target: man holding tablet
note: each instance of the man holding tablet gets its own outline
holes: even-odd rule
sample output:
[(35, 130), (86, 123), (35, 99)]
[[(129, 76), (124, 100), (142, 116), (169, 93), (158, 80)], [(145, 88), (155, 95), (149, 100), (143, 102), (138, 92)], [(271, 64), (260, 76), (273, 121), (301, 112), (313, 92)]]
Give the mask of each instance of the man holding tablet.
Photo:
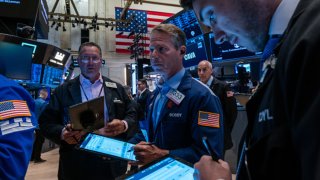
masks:
[(80, 76), (73, 79), (56, 88), (49, 104), (40, 117), (40, 129), (46, 137), (52, 140), (56, 143), (60, 144), (60, 152), (58, 179), (112, 179), (126, 172), (127, 166), (127, 161), (123, 161), (111, 158), (103, 158), (94, 154), (84, 152), (74, 149), (75, 145), (83, 134), (82, 131), (78, 131), (72, 130), (70, 123), (68, 110), (70, 106), (91, 100), (100, 96), (104, 96), (105, 107), (104, 112), (105, 127), (102, 123), (96, 132), (114, 138), (125, 141), (128, 139), (127, 134), (128, 129), (133, 127), (135, 123), (136, 112), (122, 85), (119, 84), (101, 75), (100, 70), (102, 64), (101, 60), (102, 56), (101, 49), (96, 43), (89, 42), (81, 45), (79, 49), (78, 61), (81, 72)]
[(157, 89), (150, 95), (148, 100), (145, 120), (140, 121), (140, 126), (141, 132), (128, 142), (138, 145), (134, 146), (134, 151), (137, 161), (130, 163), (134, 165), (138, 164), (143, 165), (167, 155), (175, 156), (185, 160), (191, 163), (197, 162), (201, 156), (208, 153), (202, 142), (202, 137), (207, 135), (208, 141), (220, 158), (222, 158), (223, 152), (223, 117), (222, 108), (219, 100), (206, 85), (192, 78), (189, 72), (185, 70), (182, 63), (186, 50), (186, 37), (183, 31), (171, 24), (162, 24), (155, 27), (152, 31), (150, 37), (150, 52), (151, 64), (154, 70), (161, 75)]

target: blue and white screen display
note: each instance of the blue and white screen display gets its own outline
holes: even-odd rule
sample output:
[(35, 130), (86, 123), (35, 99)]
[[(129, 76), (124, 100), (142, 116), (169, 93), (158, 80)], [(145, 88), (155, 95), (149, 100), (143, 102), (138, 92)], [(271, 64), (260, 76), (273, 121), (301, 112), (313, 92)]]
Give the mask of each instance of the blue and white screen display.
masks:
[(185, 180), (193, 180), (194, 178), (193, 179), (194, 168), (191, 167), (173, 158), (169, 157), (166, 158), (147, 168), (142, 170), (137, 173), (126, 178), (128, 180), (139, 180), (141, 179), (146, 180), (165, 179), (169, 179), (180, 180), (178, 179)]
[(56, 68), (46, 65), (44, 71), (42, 82), (42, 84), (43, 84), (52, 88), (54, 88), (61, 84), (62, 81), (63, 71), (62, 69)]
[(95, 134), (89, 133), (83, 142), (80, 146), (80, 148), (91, 151), (98, 152), (104, 154), (118, 157), (129, 160), (136, 161), (135, 156), (133, 153), (133, 149), (132, 151), (134, 144), (129, 143), (113, 139)]

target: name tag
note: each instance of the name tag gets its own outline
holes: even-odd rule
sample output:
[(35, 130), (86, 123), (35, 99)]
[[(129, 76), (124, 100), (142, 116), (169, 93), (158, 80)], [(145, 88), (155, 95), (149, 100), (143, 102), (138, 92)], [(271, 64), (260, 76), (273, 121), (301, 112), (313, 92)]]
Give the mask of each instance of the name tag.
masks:
[(179, 91), (174, 89), (170, 89), (170, 90), (166, 95), (169, 99), (173, 101), (176, 105), (179, 105), (182, 101), (184, 99), (185, 95), (180, 92)]
[(117, 87), (116, 83), (110, 82), (105, 82), (106, 87), (114, 88), (118, 88)]
[(182, 113), (169, 113), (169, 117), (176, 118), (181, 118), (182, 117)]

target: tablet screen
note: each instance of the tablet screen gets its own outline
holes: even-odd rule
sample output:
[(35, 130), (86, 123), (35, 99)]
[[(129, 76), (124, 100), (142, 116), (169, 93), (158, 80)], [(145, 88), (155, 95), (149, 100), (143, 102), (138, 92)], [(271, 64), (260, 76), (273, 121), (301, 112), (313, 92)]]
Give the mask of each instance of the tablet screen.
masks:
[(136, 160), (132, 149), (134, 145), (134, 144), (129, 143), (122, 141), (116, 140), (108, 137), (102, 136), (97, 134), (89, 133), (79, 147), (81, 149), (93, 152), (96, 152), (100, 154), (109, 155), (117, 157), (128, 160)]
[(146, 180), (165, 179), (173, 179), (178, 180), (176, 179), (190, 180), (194, 180), (193, 176), (194, 170), (191, 166), (171, 157), (166, 157), (160, 161), (142, 170), (141, 170), (134, 174), (126, 177), (123, 179), (134, 180), (142, 179)]

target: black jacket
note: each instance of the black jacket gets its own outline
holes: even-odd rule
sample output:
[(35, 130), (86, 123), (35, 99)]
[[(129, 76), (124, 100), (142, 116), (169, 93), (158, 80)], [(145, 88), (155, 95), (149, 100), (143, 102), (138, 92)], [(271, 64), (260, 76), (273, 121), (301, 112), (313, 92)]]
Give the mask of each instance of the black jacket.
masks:
[(300, 0), (298, 5), (291, 19), (280, 44), (275, 50), (277, 61), (275, 68), (265, 79), (263, 83), (256, 93), (247, 104), (248, 120), (248, 126), (246, 136), (246, 142), (248, 150), (246, 151), (247, 167), (242, 162), (238, 180), (248, 179), (247, 169), (250, 172), (251, 179), (283, 179), (316, 180), (320, 179), (320, 133), (319, 129), (320, 125), (319, 117), (320, 97), (319, 69), (320, 65), (320, 36), (319, 32), (320, 26), (320, 0)]
[[(56, 88), (54, 93), (51, 97), (49, 104), (41, 115), (39, 121), (40, 125), (40, 129), (44, 135), (44, 136), (58, 144), (60, 144), (60, 150), (59, 171), (58, 173), (59, 179), (103, 179), (113, 178), (124, 173), (126, 168), (126, 162), (122, 161), (106, 159), (90, 154), (75, 150), (74, 145), (70, 145), (65, 142), (60, 140), (61, 132), (64, 127), (69, 121), (68, 108), (72, 105), (82, 102), (80, 87), (80, 82), (79, 77), (72, 80), (71, 80)], [(117, 88), (111, 88), (104, 85), (104, 89), (105, 99), (107, 103), (110, 121), (115, 118), (125, 120), (130, 128), (135, 125), (136, 112), (123, 88), (120, 84), (116, 82)], [(128, 140), (127, 133), (123, 133), (115, 138), (123, 140)], [(104, 82), (110, 82), (115, 83), (111, 80), (105, 77), (103, 77)], [(122, 100), (120, 104), (118, 100)], [(117, 101), (113, 100), (117, 99)]]
[(230, 149), (233, 145), (231, 135), (232, 130), (237, 117), (237, 106), (235, 97), (227, 97), (227, 91), (230, 91), (228, 84), (224, 83), (224, 82), (217, 79), (218, 78), (213, 77), (213, 80), (210, 86), (210, 88), (219, 98), (220, 102), (221, 102), (224, 115), (224, 150)]

